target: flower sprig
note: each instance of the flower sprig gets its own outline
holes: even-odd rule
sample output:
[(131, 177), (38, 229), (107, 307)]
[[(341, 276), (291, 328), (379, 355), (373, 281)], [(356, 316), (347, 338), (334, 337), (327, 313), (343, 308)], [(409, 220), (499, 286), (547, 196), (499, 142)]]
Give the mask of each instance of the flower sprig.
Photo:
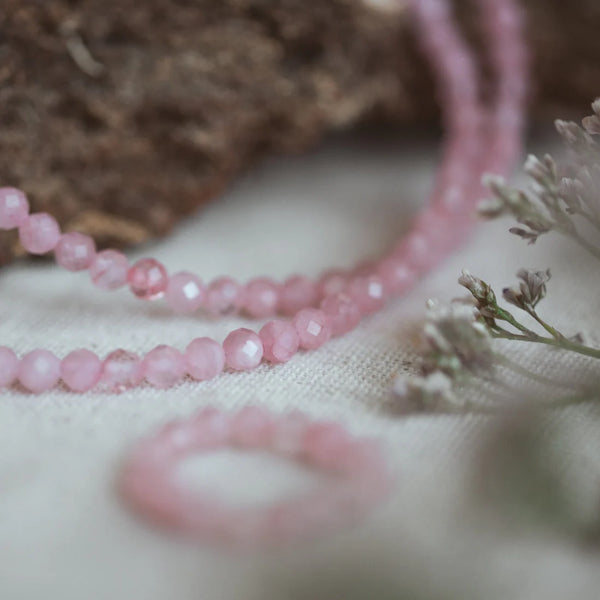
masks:
[[(476, 379), (500, 383), (496, 377), (497, 367), (503, 366), (535, 381), (549, 383), (545, 377), (513, 362), (496, 348), (493, 341), (497, 339), (539, 344), (600, 360), (600, 349), (586, 344), (581, 333), (569, 335), (562, 332), (539, 313), (538, 306), (546, 296), (551, 270), (521, 269), (517, 272), (517, 284), (503, 289), (500, 298), (519, 312), (500, 305), (497, 294), (490, 284), (465, 270), (457, 281), (471, 293), (469, 298), (444, 307), (432, 301), (428, 301), (426, 321), (422, 331), (423, 348), (420, 358), (420, 375), (416, 377), (398, 377), (394, 388), (395, 396), (404, 409), (439, 410), (462, 410), (479, 409), (471, 403), (460, 399), (455, 391)], [(571, 238), (594, 257), (600, 259), (600, 245), (596, 239), (600, 230), (600, 98), (592, 104), (594, 114), (584, 119), (581, 127), (573, 122), (557, 121), (556, 127), (569, 151), (567, 164), (558, 163), (549, 155), (539, 158), (532, 155), (527, 158), (524, 169), (530, 180), (529, 189), (523, 190), (509, 186), (501, 177), (489, 176), (484, 179), (492, 196), (480, 204), (479, 214), (489, 219), (510, 214), (519, 224), (508, 231), (533, 244), (541, 235), (556, 232)], [(600, 397), (600, 385), (593, 389), (587, 388), (571, 389), (571, 395), (557, 400), (560, 405)], [(532, 319), (540, 326), (537, 331), (526, 323)]]
[(491, 197), (480, 204), (478, 212), (483, 218), (495, 218), (505, 215), (512, 216), (520, 226), (512, 227), (509, 231), (532, 244), (542, 235), (554, 231), (571, 238), (596, 258), (600, 258), (600, 247), (583, 233), (586, 222), (598, 231), (600, 227), (600, 147), (598, 140), (600, 133), (600, 98), (592, 104), (594, 114), (584, 119), (582, 128), (575, 123), (558, 120), (555, 125), (569, 152), (569, 164), (559, 165), (548, 153), (541, 158), (530, 154), (525, 163), (524, 170), (530, 181), (529, 189), (523, 190), (508, 185), (502, 177), (491, 175), (484, 176), (484, 185), (491, 191)]

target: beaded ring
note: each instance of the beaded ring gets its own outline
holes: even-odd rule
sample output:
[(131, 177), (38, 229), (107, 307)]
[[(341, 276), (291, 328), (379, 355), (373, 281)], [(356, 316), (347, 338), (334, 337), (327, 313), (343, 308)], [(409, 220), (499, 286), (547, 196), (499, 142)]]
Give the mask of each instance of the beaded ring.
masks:
[(244, 327), (231, 332), (222, 344), (207, 337), (194, 339), (184, 351), (162, 344), (141, 357), (119, 348), (102, 359), (89, 350), (75, 350), (61, 360), (48, 350), (34, 350), (19, 359), (10, 348), (0, 347), (0, 386), (10, 386), (16, 379), (27, 389), (37, 394), (53, 388), (61, 379), (72, 391), (83, 392), (98, 387), (115, 393), (136, 386), (144, 379), (157, 388), (169, 388), (187, 375), (200, 381), (215, 377), (226, 368), (235, 371), (251, 370), (264, 361), (277, 364), (288, 360), (299, 350), (317, 349), (333, 336), (339, 336), (355, 328), (362, 318), (382, 308), (387, 300), (406, 291), (465, 238), (472, 225), (471, 213), (480, 195), (480, 175), (487, 170), (506, 173), (520, 147), (525, 93), (527, 57), (521, 34), (523, 16), (513, 0), (481, 0), (478, 5), (489, 48), (487, 53), (497, 78), (494, 101), (488, 110), (481, 106), (474, 61), (452, 21), (447, 0), (411, 0), (420, 40), (437, 78), (440, 101), (447, 132), (442, 159), (429, 205), (416, 219), (409, 234), (378, 262), (359, 265), (354, 270), (327, 272), (316, 282), (302, 276), (293, 276), (282, 285), (261, 276), (242, 286), (229, 277), (219, 278), (206, 287), (195, 274), (183, 272), (168, 276), (164, 265), (148, 257), (130, 266), (126, 256), (115, 250), (96, 251), (93, 239), (77, 232), (61, 233), (55, 218), (45, 213), (30, 214), (26, 195), (13, 188), (0, 188), (0, 229), (18, 228), (21, 243), (31, 255), (54, 251), (58, 264), (71, 271), (89, 270), (92, 281), (101, 289), (112, 290), (128, 284), (134, 295), (147, 301), (163, 297), (176, 312), (192, 312), (200, 308), (215, 314), (230, 314), (241, 309), (251, 317), (264, 318), (277, 314), (294, 315), (291, 321), (275, 320), (266, 323), (258, 334)]
[[(130, 507), (153, 523), (190, 537), (222, 544), (228, 547), (252, 549), (290, 544), (354, 522), (385, 497), (391, 482), (382, 455), (373, 441), (353, 437), (338, 423), (312, 422), (300, 412), (275, 416), (256, 407), (247, 407), (234, 414), (226, 414), (214, 408), (206, 408), (187, 420), (172, 422), (136, 445), (126, 459), (117, 484), (123, 498)], [(176, 479), (177, 467), (190, 455), (218, 450), (227, 447), (267, 451), (307, 465), (326, 475), (328, 482), (303, 495), (284, 499), (265, 507), (236, 508), (229, 505), (225, 499), (214, 498), (207, 489), (207, 494), (194, 493)]]

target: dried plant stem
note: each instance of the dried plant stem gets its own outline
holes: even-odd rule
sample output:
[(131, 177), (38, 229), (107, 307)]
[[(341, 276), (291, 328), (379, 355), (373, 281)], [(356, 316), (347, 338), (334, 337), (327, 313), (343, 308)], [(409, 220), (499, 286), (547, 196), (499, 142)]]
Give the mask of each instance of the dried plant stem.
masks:
[(497, 328), (491, 332), (492, 337), (499, 339), (505, 339), (544, 344), (593, 358), (600, 359), (600, 349), (597, 349), (573, 342), (563, 337), (560, 339), (543, 337), (530, 331), (531, 335), (512, 334), (512, 333), (500, 328)]

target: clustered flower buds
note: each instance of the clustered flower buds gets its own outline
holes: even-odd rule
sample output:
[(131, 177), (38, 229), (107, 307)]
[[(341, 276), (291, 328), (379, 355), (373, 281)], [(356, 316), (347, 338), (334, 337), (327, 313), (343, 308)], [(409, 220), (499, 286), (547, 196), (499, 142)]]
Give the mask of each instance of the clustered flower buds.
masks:
[(526, 310), (530, 308), (534, 308), (546, 296), (546, 283), (551, 279), (551, 274), (549, 269), (544, 271), (529, 269), (521, 269), (517, 272), (517, 276), (521, 281), (518, 287), (506, 288), (503, 291), (503, 298), (509, 303)]
[(495, 218), (505, 215), (511, 216), (520, 224), (509, 231), (532, 244), (542, 235), (554, 230), (573, 239), (596, 257), (600, 257), (600, 248), (583, 237), (578, 219), (584, 219), (600, 230), (600, 198), (598, 192), (600, 181), (600, 147), (595, 139), (600, 133), (600, 98), (591, 105), (595, 114), (585, 118), (582, 127), (573, 122), (555, 121), (556, 128), (570, 151), (573, 159), (570, 164), (560, 165), (550, 156), (546, 155), (541, 158), (531, 155), (527, 158), (524, 169), (531, 181), (530, 189), (523, 191), (510, 186), (501, 177), (485, 175), (482, 183), (491, 191), (491, 198), (484, 200), (478, 208), (479, 214), (486, 218)]

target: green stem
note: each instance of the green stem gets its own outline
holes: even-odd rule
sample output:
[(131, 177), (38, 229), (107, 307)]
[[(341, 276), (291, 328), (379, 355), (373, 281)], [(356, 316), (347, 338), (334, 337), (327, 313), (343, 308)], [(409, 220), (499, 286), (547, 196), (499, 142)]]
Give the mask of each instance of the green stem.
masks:
[(544, 321), (537, 313), (533, 307), (525, 307), (525, 311), (541, 325), (550, 335), (557, 340), (565, 340), (568, 338), (561, 333), (556, 329)]
[(543, 337), (536, 334), (532, 336), (527, 336), (509, 333), (505, 330), (501, 330), (502, 332), (492, 330), (491, 334), (493, 338), (515, 340), (527, 342), (540, 343), (576, 353), (593, 358), (600, 359), (600, 349), (591, 348), (587, 346), (575, 343), (565, 338), (561, 339), (549, 338)]

